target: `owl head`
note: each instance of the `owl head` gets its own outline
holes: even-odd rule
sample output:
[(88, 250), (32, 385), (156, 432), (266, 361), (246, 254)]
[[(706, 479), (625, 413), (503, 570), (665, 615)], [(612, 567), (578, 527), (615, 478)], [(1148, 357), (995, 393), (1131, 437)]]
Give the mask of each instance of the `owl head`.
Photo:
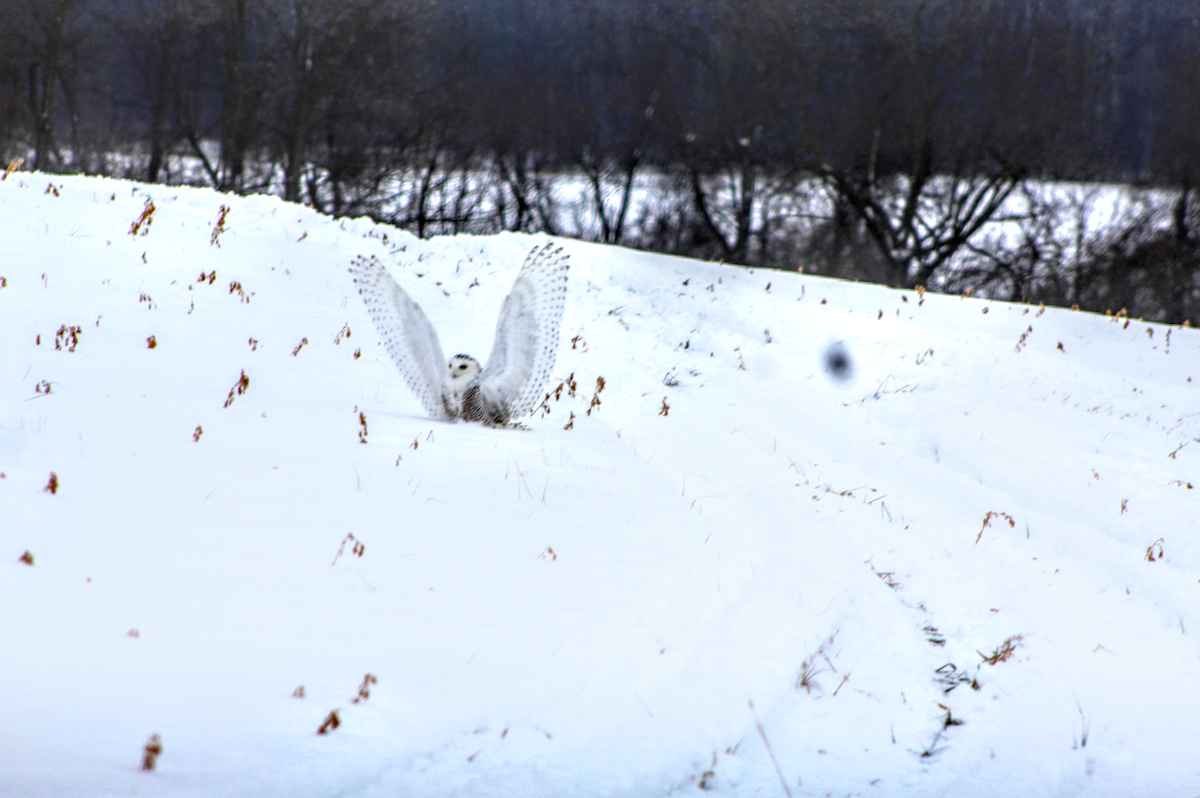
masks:
[(450, 386), (464, 386), (474, 381), (481, 374), (481, 367), (478, 361), (472, 357), (463, 354), (459, 354), (452, 357), (448, 364), (448, 374), (447, 381)]

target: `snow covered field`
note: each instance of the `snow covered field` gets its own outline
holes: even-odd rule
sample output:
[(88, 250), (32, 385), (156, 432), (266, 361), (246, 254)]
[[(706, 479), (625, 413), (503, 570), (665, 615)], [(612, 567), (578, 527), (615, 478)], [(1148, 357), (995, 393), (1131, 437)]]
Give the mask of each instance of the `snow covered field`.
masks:
[[(1200, 793), (1200, 331), (723, 266), (572, 242), (569, 296), (554, 387), (574, 376), (522, 432), (428, 420), (380, 346), (346, 269), (356, 255), (380, 255), (438, 329), (446, 353), (488, 354), (497, 310), (526, 252), (545, 237), (419, 239), (363, 220), (333, 220), (278, 200), (99, 179), (13, 173), (0, 188), (0, 796), (1180, 796)], [(853, 376), (842, 382), (824, 371), (823, 355), (836, 340), (852, 355)], [(153, 772), (138, 769), (153, 733), (163, 748)]]

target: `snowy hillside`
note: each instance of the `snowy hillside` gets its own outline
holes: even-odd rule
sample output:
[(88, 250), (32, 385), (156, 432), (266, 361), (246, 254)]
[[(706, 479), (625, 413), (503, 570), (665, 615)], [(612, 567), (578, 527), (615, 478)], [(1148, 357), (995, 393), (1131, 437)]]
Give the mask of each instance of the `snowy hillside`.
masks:
[[(438, 328), (445, 353), (488, 354), (497, 311), (526, 253), (544, 237), (420, 239), (364, 220), (333, 220), (273, 199), (96, 179), (15, 173), (0, 185), (0, 796), (934, 796), (1196, 796), (1200, 787), (1200, 331), (695, 262), (567, 241), (572, 270), (553, 396), (522, 432), (430, 421), (388, 360), (346, 270), (356, 255), (378, 255)], [(822, 356), (839, 340), (854, 362), (848, 381), (827, 374)], [(153, 734), (162, 741), (154, 771), (138, 769)]]

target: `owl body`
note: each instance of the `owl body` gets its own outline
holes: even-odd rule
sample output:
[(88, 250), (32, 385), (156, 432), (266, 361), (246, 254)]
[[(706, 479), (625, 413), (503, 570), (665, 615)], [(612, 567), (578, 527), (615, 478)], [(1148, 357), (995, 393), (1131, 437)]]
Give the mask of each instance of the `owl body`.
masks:
[(497, 323), (494, 345), (485, 367), (474, 358), (460, 353), (445, 361), (437, 334), (419, 306), (407, 295), (376, 258), (358, 257), (350, 267), (354, 280), (390, 356), (411, 389), (432, 417), (449, 421), (464, 420), (502, 427), (532, 411), (538, 404), (556, 359), (560, 324), (565, 304), (568, 255), (551, 243), (531, 251), (502, 306)]
[(447, 413), (451, 419), (459, 419), (471, 422), (478, 422), (496, 426), (507, 424), (507, 419), (502, 419), (499, 413), (489, 413), (483, 402), (482, 393), (477, 383), (466, 388), (462, 393), (458, 394), (452, 392), (447, 394), (444, 401)]
[(442, 396), (444, 406), (448, 419), (482, 423), (491, 426), (507, 426), (511, 415), (505, 407), (488, 402), (481, 386), (479, 378), (482, 370), (477, 361), (468, 355), (458, 354), (450, 360), (445, 392)]

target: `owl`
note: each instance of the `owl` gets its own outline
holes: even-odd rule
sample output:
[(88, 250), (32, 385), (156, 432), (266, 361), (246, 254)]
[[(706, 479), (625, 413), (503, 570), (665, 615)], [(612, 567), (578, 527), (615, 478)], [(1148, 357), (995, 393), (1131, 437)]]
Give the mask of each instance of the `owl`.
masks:
[(511, 421), (529, 414), (542, 400), (542, 394), (556, 360), (560, 327), (565, 305), (569, 255), (551, 242), (531, 250), (500, 310), (493, 347), (485, 365), (468, 355), (458, 354), (446, 361), (436, 332), (421, 309), (396, 282), (376, 257), (357, 257), (349, 270), (385, 347), (406, 382), (431, 416), (439, 420), (480, 422), (489, 426), (507, 426)]

